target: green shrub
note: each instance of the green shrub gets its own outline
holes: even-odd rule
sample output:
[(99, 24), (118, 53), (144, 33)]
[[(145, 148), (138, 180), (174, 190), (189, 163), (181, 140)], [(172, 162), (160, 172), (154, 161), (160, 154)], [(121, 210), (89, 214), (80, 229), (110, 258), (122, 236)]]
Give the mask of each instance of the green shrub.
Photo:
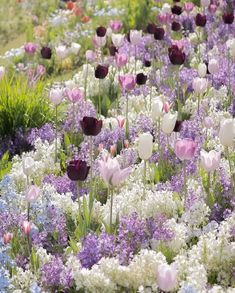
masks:
[(0, 81), (0, 137), (4, 137), (14, 135), (17, 129), (21, 128), (24, 132), (28, 129), (34, 127), (39, 127), (47, 122), (51, 121), (52, 117), (52, 113), (47, 96), (44, 90), (44, 81), (38, 81), (33, 87), (29, 87), (26, 77), (18, 76), (19, 77), (10, 79), (6, 77)]

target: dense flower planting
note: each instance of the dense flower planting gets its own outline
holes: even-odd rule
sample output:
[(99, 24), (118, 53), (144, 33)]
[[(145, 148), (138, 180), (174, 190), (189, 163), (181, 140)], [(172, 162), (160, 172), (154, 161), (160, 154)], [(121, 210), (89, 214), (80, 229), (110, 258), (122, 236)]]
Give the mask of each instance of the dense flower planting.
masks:
[[(86, 42), (74, 42), (74, 35), (82, 32), (77, 25), (67, 26), (71, 18), (78, 17), (81, 25), (85, 26), (92, 22), (86, 12), (86, 1), (62, 1), (61, 8), (50, 15), (47, 26), (41, 28), (41, 35), (32, 42), (27, 42), (14, 56), (6, 67), (0, 66), (0, 122), (1, 138), (0, 149), (0, 292), (26, 293), (75, 292), (131, 292), (230, 293), (235, 292), (235, 87), (235, 40), (234, 1), (201, 0), (200, 6), (190, 2), (173, 1), (165, 3), (154, 1), (152, 9), (154, 16), (145, 27), (126, 30), (121, 12), (110, 13), (108, 21), (101, 22), (86, 35)], [(45, 34), (44, 29), (50, 31), (51, 25), (61, 27), (57, 39)], [(74, 73), (72, 77), (63, 78), (69, 70)]]

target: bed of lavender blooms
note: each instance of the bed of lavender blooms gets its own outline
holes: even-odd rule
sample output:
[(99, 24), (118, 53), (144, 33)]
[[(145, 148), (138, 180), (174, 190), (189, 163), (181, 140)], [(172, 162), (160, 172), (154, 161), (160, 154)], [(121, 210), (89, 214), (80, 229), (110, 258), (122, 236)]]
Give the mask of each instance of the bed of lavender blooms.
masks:
[[(201, 0), (201, 7), (188, 3), (163, 4), (157, 13), (155, 23), (150, 23), (143, 31), (131, 30), (127, 35), (123, 33), (121, 23), (115, 19), (107, 26), (99, 26), (92, 36), (93, 49), (86, 52), (85, 63), (71, 80), (51, 85), (48, 96), (51, 105), (56, 111), (55, 121), (38, 129), (31, 129), (25, 141), (28, 151), (13, 157), (11, 171), (0, 181), (0, 292), (31, 293), (68, 292), (151, 292), (210, 293), (235, 292), (235, 143), (235, 36), (234, 1), (213, 1)], [(62, 56), (69, 48), (56, 46)], [(107, 94), (109, 99), (108, 111), (104, 106)], [(17, 136), (10, 147), (18, 147)]]

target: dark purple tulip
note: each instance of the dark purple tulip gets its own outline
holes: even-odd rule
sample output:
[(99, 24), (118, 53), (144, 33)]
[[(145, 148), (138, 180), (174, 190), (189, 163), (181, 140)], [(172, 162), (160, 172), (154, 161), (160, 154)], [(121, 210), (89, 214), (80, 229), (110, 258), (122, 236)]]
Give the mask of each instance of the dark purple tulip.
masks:
[(67, 167), (67, 174), (70, 180), (75, 181), (85, 181), (88, 175), (90, 167), (89, 167), (85, 161), (79, 160), (74, 160), (70, 161)]
[(151, 61), (149, 60), (144, 60), (144, 66), (147, 67), (151, 67)]
[(155, 34), (157, 28), (155, 24), (153, 23), (151, 23), (147, 25), (146, 29), (149, 34)]
[(106, 35), (106, 31), (107, 31), (105, 27), (101, 26), (97, 28), (96, 31), (97, 36), (102, 37), (104, 37)]
[(182, 121), (178, 120), (177, 119), (173, 132), (180, 132), (180, 131), (182, 127)]
[(179, 46), (174, 45), (173, 44), (171, 48), (168, 48), (168, 52), (169, 58), (172, 64), (175, 65), (182, 65), (184, 63), (185, 59), (185, 53), (181, 51), (178, 47)]
[(101, 130), (102, 126), (102, 120), (99, 120), (93, 117), (88, 117), (86, 116), (82, 118), (84, 119), (80, 121), (80, 124), (84, 134), (88, 136), (95, 136), (99, 134)]
[(203, 15), (199, 13), (196, 15), (195, 21), (196, 25), (201, 27), (205, 27), (207, 21), (206, 16), (207, 15)]
[(42, 58), (47, 59), (51, 59), (52, 54), (52, 50), (48, 47), (42, 47), (41, 52), (41, 54)]
[(139, 85), (144, 85), (146, 83), (147, 79), (147, 75), (142, 74), (144, 73), (140, 73), (136, 75), (136, 83)]
[(180, 6), (176, 5), (175, 5), (171, 8), (171, 12), (174, 14), (179, 15), (182, 13), (182, 8)]
[(162, 40), (164, 37), (165, 32), (163, 28), (156, 28), (156, 30), (154, 34), (154, 38), (157, 40)]
[(176, 2), (180, 2), (180, 0), (173, 0), (173, 2), (178, 3)]
[(95, 77), (98, 79), (103, 79), (107, 76), (108, 72), (108, 68), (107, 66), (99, 65), (98, 65), (95, 70)]
[(113, 45), (112, 44), (109, 48), (109, 51), (111, 56), (115, 56), (118, 51), (116, 47)]
[(128, 42), (130, 43), (130, 32), (128, 32), (126, 36)]
[(173, 23), (172, 21), (171, 29), (174, 31), (178, 31), (182, 28), (181, 27), (180, 23), (174, 21)]
[(234, 20), (234, 13), (233, 12), (229, 13), (225, 12), (222, 17), (225, 24), (232, 24)]

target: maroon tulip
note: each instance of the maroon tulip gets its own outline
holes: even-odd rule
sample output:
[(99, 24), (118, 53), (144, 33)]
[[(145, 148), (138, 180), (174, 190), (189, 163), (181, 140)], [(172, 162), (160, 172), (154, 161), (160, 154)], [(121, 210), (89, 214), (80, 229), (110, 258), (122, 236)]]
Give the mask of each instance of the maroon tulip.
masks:
[(148, 24), (146, 29), (149, 34), (155, 34), (157, 28), (155, 24), (151, 23), (149, 24)]
[(130, 32), (128, 32), (126, 36), (128, 42), (130, 43)]
[(154, 34), (154, 38), (157, 40), (162, 40), (164, 37), (165, 32), (163, 28), (156, 28), (156, 30)]
[(206, 16), (207, 15), (203, 15), (199, 13), (196, 15), (195, 21), (196, 25), (201, 27), (205, 27), (207, 21)]
[(180, 132), (180, 131), (182, 127), (182, 121), (178, 120), (177, 119), (175, 126), (173, 130), (173, 132)]
[(74, 160), (70, 161), (67, 167), (67, 174), (70, 180), (75, 181), (85, 181), (88, 175), (90, 167), (89, 167), (85, 161), (79, 160)]
[(51, 59), (52, 54), (52, 50), (48, 47), (42, 47), (41, 52), (41, 54), (42, 58), (47, 59)]
[(139, 85), (144, 85), (146, 83), (147, 79), (147, 75), (142, 74), (144, 73), (140, 73), (136, 75), (136, 83)]
[(225, 24), (232, 24), (234, 20), (234, 13), (233, 12), (229, 13), (225, 12), (222, 17)]
[(95, 70), (95, 77), (98, 79), (103, 79), (107, 76), (108, 72), (108, 67), (102, 65), (98, 65)]
[(185, 59), (185, 53), (180, 50), (177, 45), (172, 45), (172, 47), (170, 48), (168, 48), (168, 52), (169, 58), (172, 64), (175, 65), (182, 65), (184, 63)]
[(172, 21), (171, 29), (174, 31), (178, 31), (182, 28), (181, 27), (180, 23), (174, 21), (173, 23)]
[(96, 29), (96, 33), (98, 37), (104, 37), (106, 35), (106, 31), (107, 31), (105, 27), (101, 26)]
[(93, 117), (88, 117), (86, 116), (82, 118), (84, 119), (80, 121), (80, 124), (84, 134), (88, 136), (95, 136), (99, 134), (101, 130), (102, 126), (102, 120), (99, 120)]
[(111, 56), (115, 56), (118, 51), (116, 47), (113, 45), (112, 44), (109, 48), (109, 51)]
[(180, 0), (173, 0), (173, 2), (180, 2)]
[(174, 14), (179, 15), (182, 13), (182, 8), (180, 6), (176, 5), (175, 5), (171, 8), (171, 12)]
[(146, 60), (145, 58), (144, 62), (144, 66), (147, 67), (151, 67), (151, 61), (150, 60)]

